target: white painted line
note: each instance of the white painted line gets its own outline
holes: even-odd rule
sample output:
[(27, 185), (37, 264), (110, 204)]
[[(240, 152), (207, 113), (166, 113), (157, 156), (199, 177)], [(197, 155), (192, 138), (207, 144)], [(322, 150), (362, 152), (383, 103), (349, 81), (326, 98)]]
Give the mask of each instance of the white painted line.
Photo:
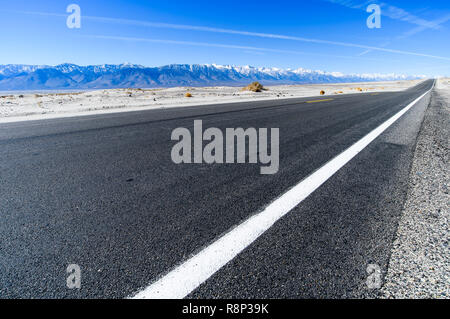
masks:
[(300, 203), (312, 193), (396, 121), (427, 94), (432, 90), (425, 93), (378, 127), (302, 181), (281, 196), (269, 205), (261, 212), (249, 218), (189, 259), (131, 298), (138, 299), (179, 299), (185, 297), (240, 253), (273, 225), (277, 221)]

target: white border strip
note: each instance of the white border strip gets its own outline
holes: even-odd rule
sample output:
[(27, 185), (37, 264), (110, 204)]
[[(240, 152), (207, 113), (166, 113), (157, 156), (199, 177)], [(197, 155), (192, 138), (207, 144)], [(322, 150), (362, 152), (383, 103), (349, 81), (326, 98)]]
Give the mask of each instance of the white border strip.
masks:
[(371, 132), (285, 193), (269, 205), (261, 212), (249, 218), (192, 257), (181, 264), (164, 276), (134, 296), (133, 299), (180, 299), (185, 297), (235, 257), (272, 226), (276, 222), (305, 199), (389, 127), (433, 89), (431, 89), (418, 98)]

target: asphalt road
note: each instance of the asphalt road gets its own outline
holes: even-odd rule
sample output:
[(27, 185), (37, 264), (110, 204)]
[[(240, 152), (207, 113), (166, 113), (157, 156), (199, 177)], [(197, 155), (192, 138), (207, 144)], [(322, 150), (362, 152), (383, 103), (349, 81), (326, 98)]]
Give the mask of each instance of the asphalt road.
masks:
[[(433, 81), (428, 80), (404, 92), (332, 96), (333, 100), (305, 103), (324, 98), (307, 98), (166, 109), (4, 124), (0, 125), (0, 298), (122, 298), (132, 295), (267, 205), (284, 192), (319, 168), (431, 88)], [(426, 96), (394, 124), (309, 197), (278, 222), (238, 256), (188, 296), (198, 298), (250, 298), (353, 297), (376, 296), (377, 291), (366, 288), (367, 264), (378, 264), (385, 273), (408, 184), (407, 180), (416, 138), (430, 97)], [(171, 159), (171, 131), (178, 127), (193, 128), (194, 119), (202, 119), (204, 127), (233, 128), (239, 127), (280, 128), (280, 168), (276, 175), (260, 175), (260, 164), (174, 164)], [(66, 267), (70, 264), (79, 264), (82, 274), (82, 289), (68, 290)]]

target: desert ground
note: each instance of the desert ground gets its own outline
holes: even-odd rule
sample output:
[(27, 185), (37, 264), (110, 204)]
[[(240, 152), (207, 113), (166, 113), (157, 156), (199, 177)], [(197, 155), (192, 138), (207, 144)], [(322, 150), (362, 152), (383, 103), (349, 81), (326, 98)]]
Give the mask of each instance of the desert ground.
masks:
[[(377, 82), (326, 84), (265, 86), (266, 90), (259, 92), (242, 91), (242, 87), (231, 87), (227, 86), (213, 87), (180, 87), (160, 89), (115, 89), (74, 92), (43, 93), (37, 92), (0, 94), (0, 118), (3, 123), (22, 119), (35, 119), (61, 117), (77, 115), (107, 113), (147, 109), (195, 105), (215, 104), (246, 101), (264, 100), (268, 99), (319, 96), (323, 90), (326, 96), (353, 93), (358, 94), (365, 93), (401, 91), (413, 86), (422, 80), (412, 80), (410, 81)], [(190, 93), (191, 97), (186, 97), (186, 93)]]

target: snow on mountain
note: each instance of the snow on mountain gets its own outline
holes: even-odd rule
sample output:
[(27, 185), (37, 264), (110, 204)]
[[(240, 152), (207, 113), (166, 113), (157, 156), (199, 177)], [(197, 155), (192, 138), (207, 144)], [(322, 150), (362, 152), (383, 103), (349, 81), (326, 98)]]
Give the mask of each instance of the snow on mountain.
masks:
[(35, 71), (40, 68), (45, 68), (49, 66), (45, 66), (25, 65), (10, 64), (8, 65), (0, 65), (0, 75), (7, 76), (16, 75), (22, 73), (30, 73)]
[(132, 87), (138, 88), (187, 86), (195, 86), (240, 85), (255, 81), (259, 81), (266, 85), (283, 84), (339, 83), (346, 82), (382, 81), (404, 80), (422, 78), (421, 76), (411, 76), (392, 74), (354, 74), (346, 75), (339, 72), (329, 72), (309, 70), (300, 68), (294, 70), (286, 69), (245, 66), (237, 66), (210, 64), (200, 65), (175, 64), (158, 67), (148, 67), (127, 63), (116, 65), (103, 65), (81, 66), (67, 63), (55, 66), (37, 65), (0, 65), (0, 90), (79, 89), (98, 89)]

